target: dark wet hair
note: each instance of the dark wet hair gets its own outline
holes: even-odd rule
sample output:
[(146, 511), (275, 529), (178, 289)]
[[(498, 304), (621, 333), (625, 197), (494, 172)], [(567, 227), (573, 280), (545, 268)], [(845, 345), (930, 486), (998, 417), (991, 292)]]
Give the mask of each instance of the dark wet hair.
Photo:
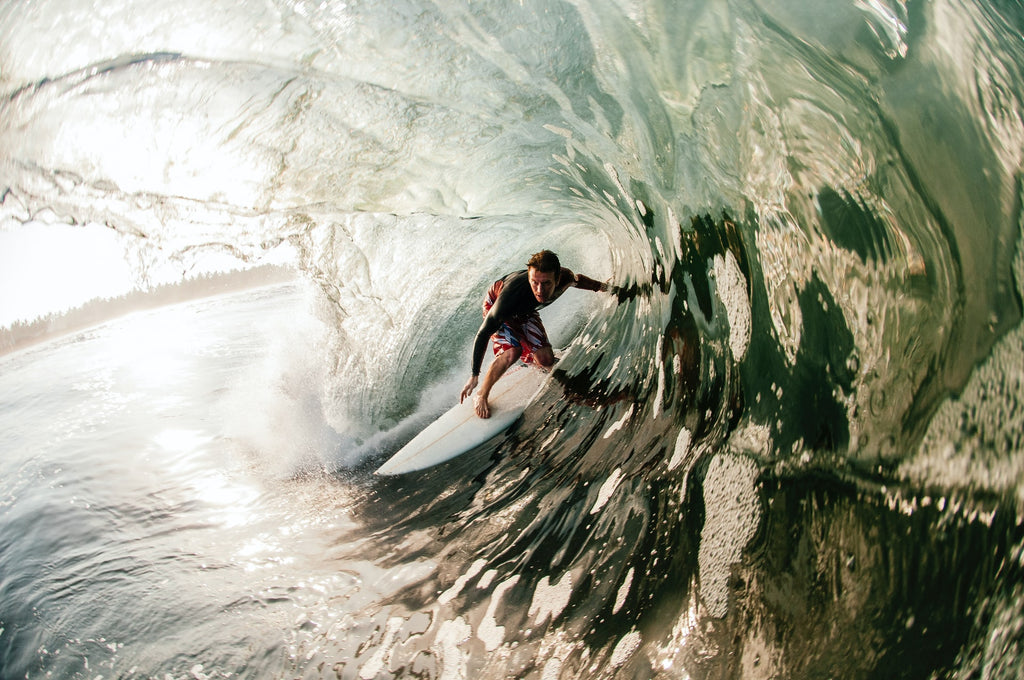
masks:
[(559, 258), (555, 253), (549, 250), (543, 250), (533, 254), (527, 263), (528, 268), (532, 267), (540, 272), (558, 274), (561, 269)]

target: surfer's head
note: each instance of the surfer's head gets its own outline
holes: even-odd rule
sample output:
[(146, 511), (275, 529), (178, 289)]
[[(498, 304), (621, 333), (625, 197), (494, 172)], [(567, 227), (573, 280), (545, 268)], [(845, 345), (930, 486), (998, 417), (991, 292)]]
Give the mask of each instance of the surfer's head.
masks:
[(528, 269), (532, 268), (544, 273), (558, 274), (561, 268), (558, 256), (553, 252), (549, 250), (543, 250), (532, 255), (527, 264)]
[(527, 264), (528, 279), (533, 293), (538, 302), (544, 303), (550, 301), (554, 292), (561, 269), (559, 260), (556, 254), (548, 250), (543, 250), (531, 256)]

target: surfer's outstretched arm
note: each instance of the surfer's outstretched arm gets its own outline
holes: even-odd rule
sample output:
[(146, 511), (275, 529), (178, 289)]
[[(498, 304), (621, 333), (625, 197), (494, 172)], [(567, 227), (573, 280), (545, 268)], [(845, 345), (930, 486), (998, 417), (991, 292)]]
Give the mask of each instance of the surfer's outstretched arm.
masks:
[(599, 292), (608, 292), (612, 289), (607, 282), (601, 282), (581, 274), (575, 274), (568, 272), (572, 275), (571, 286), (584, 290)]
[[(501, 324), (496, 311), (492, 308), (492, 312), (485, 315), (483, 322), (477, 333), (474, 344), (471, 376), (467, 381), (460, 395), (460, 403), (470, 396), (478, 384), (483, 359), (490, 335), (498, 329)], [(488, 384), (487, 391), (490, 388)]]

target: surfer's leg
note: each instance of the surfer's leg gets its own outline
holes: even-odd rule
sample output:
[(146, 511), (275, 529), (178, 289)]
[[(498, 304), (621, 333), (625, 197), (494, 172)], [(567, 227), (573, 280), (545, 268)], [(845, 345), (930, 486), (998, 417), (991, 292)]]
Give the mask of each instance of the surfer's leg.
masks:
[(545, 347), (541, 347), (534, 350), (532, 354), (534, 363), (541, 368), (548, 369), (554, 364), (555, 359), (551, 345)]
[(543, 369), (549, 369), (554, 363), (555, 359), (551, 345), (539, 315), (535, 313), (521, 325), (517, 336), (523, 348), (522, 357), (524, 362), (531, 363)]
[(474, 402), (475, 410), (478, 416), (487, 419), (490, 415), (488, 400), (489, 393), (492, 387), (505, 372), (512, 365), (518, 360), (521, 354), (521, 348), (512, 345), (497, 355), (490, 365), (481, 382), (477, 396)]

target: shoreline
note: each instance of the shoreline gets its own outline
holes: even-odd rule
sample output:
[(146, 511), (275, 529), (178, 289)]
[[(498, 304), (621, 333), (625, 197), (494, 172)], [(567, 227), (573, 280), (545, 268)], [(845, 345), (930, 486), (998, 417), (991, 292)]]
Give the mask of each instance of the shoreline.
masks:
[(57, 337), (88, 329), (126, 315), (181, 303), (295, 281), (301, 276), (295, 268), (279, 265), (265, 265), (249, 269), (213, 274), (192, 278), (146, 290), (136, 290), (114, 298), (97, 298), (75, 308), (46, 315), (30, 321), (17, 321), (0, 329), (0, 356), (4, 356)]

